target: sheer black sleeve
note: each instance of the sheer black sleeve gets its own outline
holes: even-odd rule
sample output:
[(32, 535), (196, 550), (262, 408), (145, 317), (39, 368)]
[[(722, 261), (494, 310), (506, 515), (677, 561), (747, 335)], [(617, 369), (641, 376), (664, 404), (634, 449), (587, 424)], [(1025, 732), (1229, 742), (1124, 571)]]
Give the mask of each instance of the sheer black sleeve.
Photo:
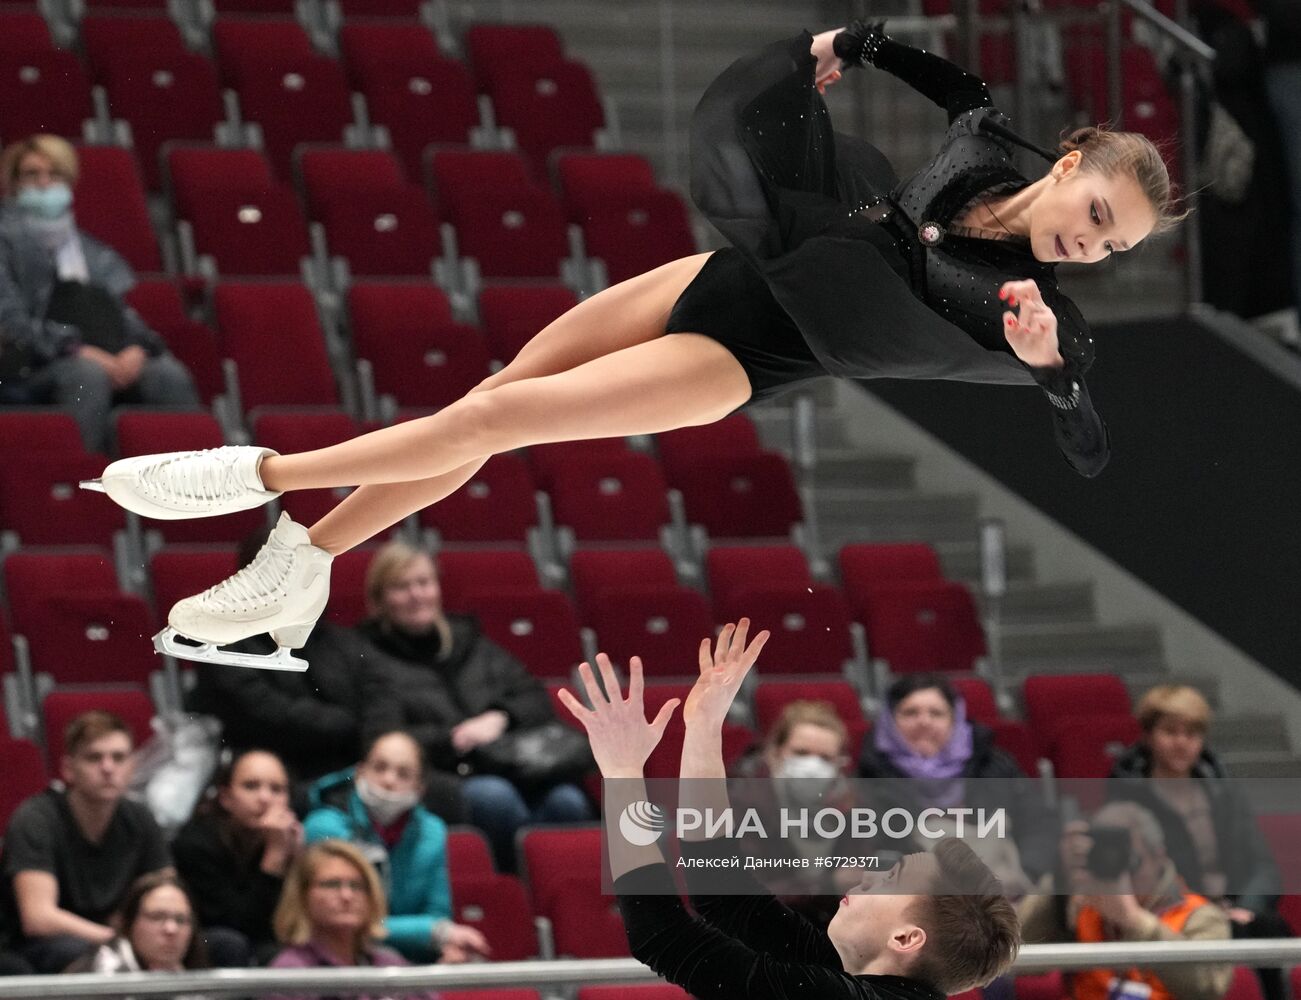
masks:
[(1058, 447), (1066, 461), (1080, 475), (1090, 478), (1098, 476), (1110, 458), (1110, 442), (1107, 427), (1093, 405), (1083, 378), (1093, 359), (1092, 341), (1087, 323), (1073, 302), (1053, 289), (1041, 286), (1045, 301), (1057, 316), (1059, 349), (1066, 363), (1058, 368), (1029, 368), (1036, 382), (1044, 392), (1051, 406), (1053, 431)]
[[(838, 41), (854, 35), (853, 48), (860, 59), (895, 76), (948, 112), (950, 123), (962, 113), (979, 108), (992, 106), (993, 102), (987, 86), (980, 78), (967, 72), (943, 57), (890, 38), (881, 31), (880, 26), (855, 22), (848, 30), (837, 37)], [(852, 47), (842, 42), (835, 49), (839, 53)]]
[(675, 983), (700, 1000), (878, 1000), (880, 994), (860, 978), (824, 966), (789, 962), (753, 949), (702, 920), (688, 915), (666, 866), (661, 862), (628, 871), (616, 880), (615, 887), (632, 955), (670, 982)]
[[(839, 956), (827, 935), (802, 916), (780, 902), (754, 878), (740, 869), (703, 866), (686, 868), (686, 882), (693, 907), (700, 916), (717, 929), (756, 950), (768, 953), (784, 961), (825, 966), (838, 971), (843, 967)], [(728, 840), (682, 841), (678, 843), (683, 859), (707, 859), (735, 854), (734, 846)]]

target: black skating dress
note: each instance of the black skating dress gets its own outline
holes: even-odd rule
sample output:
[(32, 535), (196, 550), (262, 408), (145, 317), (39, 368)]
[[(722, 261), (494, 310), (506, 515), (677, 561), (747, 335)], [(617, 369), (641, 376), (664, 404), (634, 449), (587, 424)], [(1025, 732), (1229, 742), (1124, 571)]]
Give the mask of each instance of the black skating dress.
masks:
[[(748, 406), (818, 377), (937, 379), (1013, 385), (1040, 385), (1050, 405), (1055, 440), (1068, 463), (1085, 477), (1098, 474), (1110, 457), (1107, 430), (1092, 406), (1083, 378), (1093, 359), (1092, 337), (1076, 306), (1057, 289), (1054, 264), (1036, 261), (1027, 240), (974, 238), (949, 229), (977, 199), (1016, 191), (1031, 182), (1014, 167), (1006, 129), (984, 83), (938, 56), (877, 35), (871, 62), (905, 81), (947, 111), (951, 122), (941, 151), (911, 178), (899, 184), (885, 155), (862, 139), (834, 132), (816, 83), (808, 32), (736, 61), (708, 88), (693, 115), (691, 134), (691, 190), (694, 203), (732, 243), (712, 256), (672, 309), (666, 331), (702, 333), (726, 345), (739, 360), (753, 385)], [(1062, 368), (1031, 368), (1017, 358), (1005, 340), (999, 289), (1006, 281), (1033, 278), (1057, 319)]]

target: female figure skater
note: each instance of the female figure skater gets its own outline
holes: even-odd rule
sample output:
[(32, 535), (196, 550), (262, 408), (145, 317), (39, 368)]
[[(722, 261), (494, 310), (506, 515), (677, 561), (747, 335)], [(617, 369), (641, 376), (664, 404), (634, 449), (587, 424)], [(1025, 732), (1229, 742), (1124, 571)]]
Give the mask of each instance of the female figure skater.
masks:
[[(255, 507), (290, 489), (361, 486), (309, 530), (284, 515), (254, 562), (221, 584), (177, 603), (155, 645), (182, 658), (251, 665), (215, 647), (268, 631), (280, 647), (262, 666), (305, 669), (288, 651), (302, 646), (327, 602), (330, 559), (459, 488), (494, 453), (541, 443), (651, 433), (708, 422), (820, 376), (930, 378), (1041, 386), (1047, 395), (1059, 448), (1077, 471), (1094, 476), (1107, 460), (1107, 435), (1081, 380), (1093, 357), (1083, 317), (1055, 286), (1057, 261), (1096, 262), (1172, 222), (1170, 182), (1158, 151), (1142, 136), (1083, 128), (1065, 142), (1047, 174), (1032, 183), (1012, 167), (1008, 132), (983, 82), (933, 54), (894, 42), (876, 25), (855, 22), (848, 29), (781, 42), (734, 63), (708, 88), (692, 119), (692, 193), (695, 203), (730, 240), (731, 248), (674, 261), (594, 295), (542, 330), (508, 366), (438, 413), (313, 452), (284, 456), (252, 446), (121, 459), (88, 484), (142, 516), (166, 519), (212, 515)], [(946, 109), (952, 122), (939, 155), (900, 185), (883, 154), (862, 140), (833, 133), (820, 91), (859, 64), (885, 68)], [(177, 632), (203, 644), (198, 648), (174, 642)]]

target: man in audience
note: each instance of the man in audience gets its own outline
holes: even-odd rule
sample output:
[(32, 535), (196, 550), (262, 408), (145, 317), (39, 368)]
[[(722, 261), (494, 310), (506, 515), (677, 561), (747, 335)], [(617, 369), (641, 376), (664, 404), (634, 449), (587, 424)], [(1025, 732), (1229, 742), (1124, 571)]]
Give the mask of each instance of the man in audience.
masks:
[(113, 939), (116, 933), (107, 923), (133, 882), (145, 873), (171, 871), (171, 860), (162, 834), (146, 806), (124, 799), (132, 768), (133, 736), (123, 720), (98, 709), (79, 716), (67, 727), (61, 773), (66, 790), (51, 788), (28, 799), (14, 812), (6, 833), (0, 864), (7, 888), (7, 924), (21, 935), (18, 944), (25, 959), (39, 972), (59, 972), (84, 953)]
[[(1203, 897), (1186, 891), (1172, 861), (1167, 857), (1161, 826), (1148, 810), (1132, 802), (1113, 802), (1100, 809), (1089, 824), (1078, 822), (1067, 824), (1061, 842), (1061, 862), (1066, 887), (1041, 885), (1040, 889), (1065, 888), (1072, 893), (1068, 896), (1027, 895), (1020, 906), (1024, 943), (1131, 941), (1227, 940), (1230, 936), (1229, 919), (1221, 908)], [(1072, 1000), (1220, 1000), (1228, 990), (1233, 974), (1232, 966), (1183, 964), (1163, 967), (1158, 971), (1129, 968), (1084, 970), (1071, 975)], [(1106, 834), (1105, 852), (1097, 849)]]
[(67, 408), (78, 421), (87, 450), (106, 451), (110, 406), (116, 402), (194, 406), (199, 402), (189, 371), (122, 298), (136, 282), (130, 267), (116, 251), (78, 228), (71, 206), (79, 169), (77, 154), (69, 142), (55, 135), (39, 134), (9, 145), (0, 156), (0, 192), (5, 196), (0, 211), (0, 403), (51, 403)]

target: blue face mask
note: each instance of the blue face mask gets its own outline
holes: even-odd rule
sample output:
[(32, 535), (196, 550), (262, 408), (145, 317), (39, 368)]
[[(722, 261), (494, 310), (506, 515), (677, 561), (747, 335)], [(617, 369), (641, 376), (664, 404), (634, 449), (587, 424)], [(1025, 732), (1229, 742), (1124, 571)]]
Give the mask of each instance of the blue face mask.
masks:
[(15, 203), (22, 210), (36, 216), (47, 219), (55, 219), (65, 214), (70, 208), (72, 201), (72, 191), (66, 183), (56, 182), (44, 188), (28, 187), (19, 190), (15, 197)]

